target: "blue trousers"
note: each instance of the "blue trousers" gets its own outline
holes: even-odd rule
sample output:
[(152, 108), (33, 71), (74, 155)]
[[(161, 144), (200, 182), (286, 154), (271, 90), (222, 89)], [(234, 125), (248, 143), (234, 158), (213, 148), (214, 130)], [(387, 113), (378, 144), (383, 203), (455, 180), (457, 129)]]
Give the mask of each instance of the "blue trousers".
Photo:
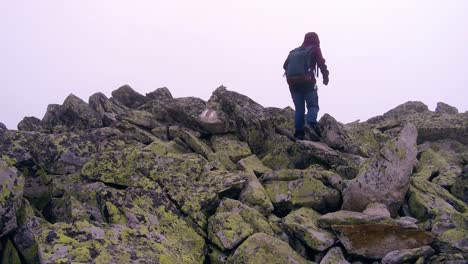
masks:
[[(289, 87), (291, 94), (295, 107), (295, 128), (296, 132), (304, 131), (305, 120), (309, 124), (317, 123), (317, 117), (319, 110), (317, 89), (315, 89), (315, 84), (308, 84), (297, 86), (291, 86)], [(307, 106), (307, 115), (304, 114)]]

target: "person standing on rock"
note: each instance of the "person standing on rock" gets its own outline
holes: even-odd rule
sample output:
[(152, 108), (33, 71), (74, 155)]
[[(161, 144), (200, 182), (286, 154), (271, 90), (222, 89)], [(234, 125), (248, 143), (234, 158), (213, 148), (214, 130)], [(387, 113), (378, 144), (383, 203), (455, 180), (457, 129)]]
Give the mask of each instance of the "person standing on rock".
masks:
[[(327, 85), (329, 81), (329, 72), (320, 48), (320, 41), (318, 35), (314, 32), (310, 32), (305, 35), (303, 44), (290, 52), (283, 66), (291, 94), (295, 107), (295, 131), (294, 135), (296, 139), (304, 139), (307, 133), (312, 140), (319, 140), (319, 132), (317, 122), (317, 116), (319, 110), (317, 88), (315, 74), (318, 76), (318, 67), (323, 75), (323, 84)], [(304, 114), (307, 106), (307, 116)]]

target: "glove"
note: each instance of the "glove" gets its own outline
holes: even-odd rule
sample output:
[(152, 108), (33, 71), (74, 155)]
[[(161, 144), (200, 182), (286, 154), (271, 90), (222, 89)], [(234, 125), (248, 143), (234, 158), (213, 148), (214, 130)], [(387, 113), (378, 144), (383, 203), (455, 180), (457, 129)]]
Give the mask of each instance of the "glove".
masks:
[(324, 85), (328, 85), (329, 81), (329, 80), (328, 76), (325, 77), (324, 75), (323, 79), (323, 83)]

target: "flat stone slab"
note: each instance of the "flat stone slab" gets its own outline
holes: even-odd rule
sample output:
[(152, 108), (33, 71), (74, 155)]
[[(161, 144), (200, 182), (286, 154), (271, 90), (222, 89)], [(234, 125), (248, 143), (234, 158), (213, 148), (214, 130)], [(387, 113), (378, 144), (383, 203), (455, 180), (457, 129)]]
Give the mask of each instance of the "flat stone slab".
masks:
[(349, 253), (375, 259), (380, 259), (384, 257), (389, 253), (396, 250), (409, 249), (422, 247), (430, 244), (434, 239), (432, 235), (424, 231), (404, 228), (394, 225), (370, 224), (366, 224), (362, 225), (332, 225), (332, 229), (338, 232), (338, 237)]

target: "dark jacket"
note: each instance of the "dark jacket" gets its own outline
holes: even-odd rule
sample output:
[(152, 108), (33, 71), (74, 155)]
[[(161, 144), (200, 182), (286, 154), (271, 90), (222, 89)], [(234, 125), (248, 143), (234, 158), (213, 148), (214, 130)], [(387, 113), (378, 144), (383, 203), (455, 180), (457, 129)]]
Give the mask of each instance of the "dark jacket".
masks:
[[(311, 65), (315, 65), (317, 64), (320, 70), (324, 80), (328, 80), (329, 72), (325, 63), (326, 62), (324, 58), (323, 57), (320, 47), (320, 41), (318, 35), (314, 32), (310, 32), (305, 35), (303, 45), (302, 43), (301, 47), (313, 46), (313, 48), (311, 54)], [(314, 84), (316, 83), (315, 74), (315, 66), (310, 73)], [(286, 59), (285, 63), (284, 61), (283, 69), (286, 70), (288, 63), (288, 59)]]

